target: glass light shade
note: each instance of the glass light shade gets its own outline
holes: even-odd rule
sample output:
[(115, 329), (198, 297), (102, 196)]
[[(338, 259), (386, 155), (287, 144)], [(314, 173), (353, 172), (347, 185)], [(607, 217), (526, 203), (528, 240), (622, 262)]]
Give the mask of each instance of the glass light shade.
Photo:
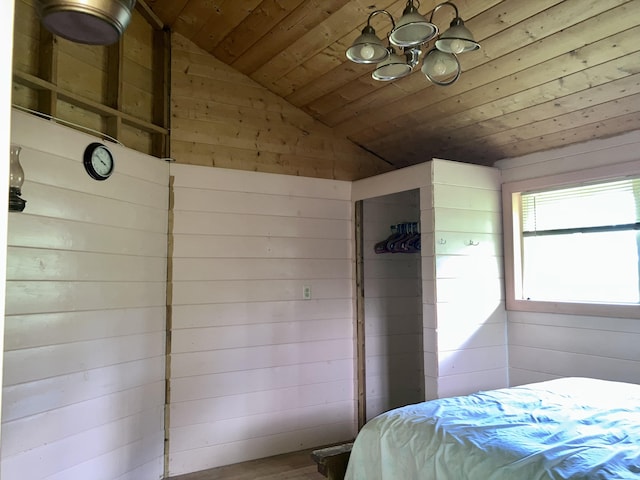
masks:
[(451, 24), (450, 28), (440, 35), (440, 37), (436, 40), (435, 45), (440, 51), (457, 54), (479, 49), (480, 45), (475, 41), (471, 32), (464, 26), (464, 22), (457, 16)]
[(411, 4), (406, 7), (401, 18), (391, 32), (389, 38), (390, 42), (396, 46), (409, 47), (424, 44), (436, 36), (438, 32), (437, 26), (426, 20), (425, 17), (418, 13), (416, 8)]
[(461, 68), (457, 58), (453, 53), (444, 52), (434, 48), (428, 52), (425, 56), (421, 70), (428, 80), (437, 85), (445, 86), (453, 84), (459, 77), (461, 72)]
[(347, 49), (346, 54), (348, 59), (356, 63), (367, 64), (378, 63), (386, 58), (388, 54), (387, 50), (382, 41), (376, 36), (375, 31), (372, 27), (366, 26), (363, 30), (361, 35), (357, 37), (352, 46)]
[(24, 210), (26, 203), (26, 201), (20, 198), (21, 190), (24, 180), (24, 171), (20, 163), (19, 158), (21, 147), (17, 145), (11, 144), (10, 147), (10, 164), (9, 187), (9, 211), (16, 211), (20, 212)]
[(376, 69), (372, 73), (372, 79), (380, 81), (392, 81), (403, 77), (411, 73), (412, 67), (408, 64), (405, 56), (397, 54), (391, 47), (389, 50), (389, 57), (385, 60), (377, 65)]
[(116, 42), (127, 27), (131, 19), (131, 13), (137, 0), (37, 0), (36, 8), (43, 25), (54, 34), (75, 42), (96, 45), (108, 45)]

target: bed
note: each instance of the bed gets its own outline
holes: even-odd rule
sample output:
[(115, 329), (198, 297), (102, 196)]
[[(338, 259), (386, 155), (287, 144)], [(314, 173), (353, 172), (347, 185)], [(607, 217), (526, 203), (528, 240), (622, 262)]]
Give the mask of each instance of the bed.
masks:
[(640, 385), (583, 378), (565, 378), (521, 386), (482, 392), (466, 396), (439, 399), (399, 408), (384, 413), (369, 421), (358, 434), (352, 449), (345, 480), (473, 480), (640, 479)]

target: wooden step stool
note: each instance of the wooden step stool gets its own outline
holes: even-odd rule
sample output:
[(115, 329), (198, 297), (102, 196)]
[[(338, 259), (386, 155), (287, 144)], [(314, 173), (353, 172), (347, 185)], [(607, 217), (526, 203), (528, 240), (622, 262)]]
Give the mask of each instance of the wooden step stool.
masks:
[(319, 449), (312, 452), (310, 457), (317, 463), (318, 472), (332, 480), (344, 480), (345, 475), (349, 458), (353, 443), (347, 443), (345, 444)]

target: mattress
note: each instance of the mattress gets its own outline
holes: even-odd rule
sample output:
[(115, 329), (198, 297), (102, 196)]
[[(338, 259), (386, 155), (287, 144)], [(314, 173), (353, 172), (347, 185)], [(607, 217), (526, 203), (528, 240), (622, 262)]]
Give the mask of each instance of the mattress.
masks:
[(433, 400), (388, 411), (369, 421), (359, 433), (353, 446), (345, 480), (477, 480), (640, 479), (640, 385), (583, 378), (565, 378), (515, 387), (481, 392), (471, 395)]

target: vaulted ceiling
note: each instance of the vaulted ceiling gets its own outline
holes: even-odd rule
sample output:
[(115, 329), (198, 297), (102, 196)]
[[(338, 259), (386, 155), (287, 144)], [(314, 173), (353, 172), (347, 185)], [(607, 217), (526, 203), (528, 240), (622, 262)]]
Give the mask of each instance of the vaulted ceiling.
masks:
[[(386, 8), (397, 21), (407, 1), (376, 0), (147, 0), (147, 4), (166, 25), (323, 123), (339, 130), (355, 143), (399, 168), (435, 157), (491, 165), (494, 161), (640, 128), (640, 0), (454, 0), (461, 16), (481, 46), (479, 50), (458, 55), (463, 72), (457, 82), (447, 87), (432, 85), (420, 71), (420, 63), (410, 75), (392, 82), (376, 82), (370, 75), (376, 66), (351, 63), (344, 53), (361, 31), (372, 11)], [(443, 31), (453, 19), (453, 8), (438, 8), (432, 20)], [(375, 15), (370, 23), (383, 39), (392, 26), (385, 15)], [(423, 0), (418, 11), (428, 17), (438, 2)]]

